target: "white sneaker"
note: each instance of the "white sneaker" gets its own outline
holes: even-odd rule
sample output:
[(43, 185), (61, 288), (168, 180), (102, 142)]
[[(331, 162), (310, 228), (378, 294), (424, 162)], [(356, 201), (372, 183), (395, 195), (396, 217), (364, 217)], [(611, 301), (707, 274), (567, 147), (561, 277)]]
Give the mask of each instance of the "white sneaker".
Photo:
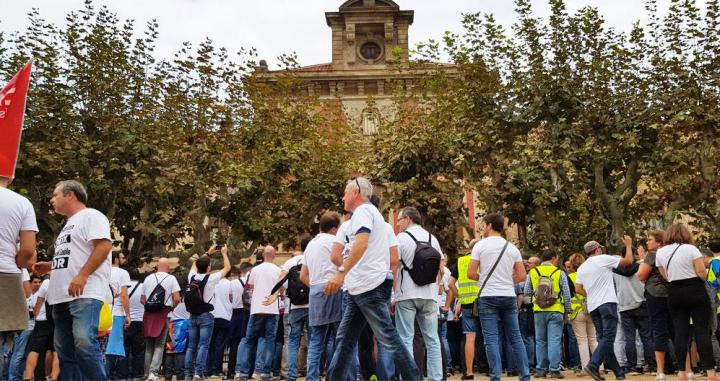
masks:
[(665, 381), (666, 378), (664, 373), (657, 373), (656, 376), (656, 381)]
[(156, 381), (158, 380), (158, 376), (152, 373), (150, 373), (147, 379), (147, 381)]

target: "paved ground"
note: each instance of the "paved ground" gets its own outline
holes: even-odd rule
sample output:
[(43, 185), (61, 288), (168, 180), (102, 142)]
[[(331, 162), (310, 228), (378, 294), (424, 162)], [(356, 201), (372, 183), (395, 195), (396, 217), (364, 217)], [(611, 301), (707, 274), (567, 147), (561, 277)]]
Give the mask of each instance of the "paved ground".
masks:
[[(581, 381), (592, 381), (591, 377), (585, 374), (578, 376), (572, 371), (563, 372), (565, 378), (563, 381), (567, 380), (570, 381), (576, 380)], [(645, 375), (631, 376), (626, 377), (626, 381), (654, 381), (655, 377), (649, 374)], [(483, 375), (475, 374), (475, 380), (489, 380), (489, 378)], [(461, 379), (461, 375), (457, 374), (447, 380), (453, 381), (457, 381)], [(608, 381), (614, 381), (614, 376), (610, 374), (605, 376)], [(503, 377), (502, 380), (517, 380), (517, 377)], [(678, 377), (674, 376), (667, 376), (667, 380), (676, 380)], [(220, 378), (212, 378), (209, 380), (220, 380)], [(701, 376), (696, 374), (696, 378), (700, 378)], [(304, 380), (304, 378), (300, 378), (298, 380)], [(538, 380), (536, 377), (532, 379)], [(549, 381), (551, 379), (545, 379)]]

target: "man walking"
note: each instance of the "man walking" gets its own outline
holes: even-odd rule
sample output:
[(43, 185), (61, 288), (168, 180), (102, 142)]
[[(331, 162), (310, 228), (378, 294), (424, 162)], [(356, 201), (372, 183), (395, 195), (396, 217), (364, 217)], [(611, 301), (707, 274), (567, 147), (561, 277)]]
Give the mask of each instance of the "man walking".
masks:
[(108, 341), (106, 352), (108, 375), (109, 379), (116, 379), (117, 375), (122, 359), (125, 355), (124, 346), (124, 332), (129, 326), (131, 321), (128, 294), (128, 287), (130, 284), (130, 277), (128, 272), (121, 267), (125, 262), (125, 256), (120, 252), (112, 252), (112, 265), (110, 279), (110, 288), (113, 294), (112, 311), (113, 319), (111, 332)]
[(599, 373), (599, 366), (604, 363), (606, 368), (613, 371), (617, 379), (624, 379), (625, 375), (620, 367), (613, 351), (613, 347), (617, 331), (618, 321), (617, 298), (613, 281), (613, 268), (630, 266), (633, 262), (632, 241), (629, 236), (625, 236), (624, 241), (626, 249), (625, 256), (621, 258), (603, 254), (602, 247), (597, 241), (590, 241), (584, 245), (584, 251), (589, 257), (577, 270), (576, 292), (587, 297), (587, 309), (590, 314), (597, 333), (598, 346), (592, 354), (590, 361), (584, 370), (596, 381), (602, 381), (603, 377)]
[(481, 285), (477, 302), (483, 334), (485, 338), (487, 356), (490, 368), (490, 380), (499, 381), (502, 371), (499, 337), (500, 328), (498, 323), (502, 324), (505, 334), (509, 340), (505, 343), (510, 346), (515, 362), (516, 369), (520, 380), (530, 380), (528, 362), (525, 347), (519, 329), (517, 303), (515, 289), (515, 284), (526, 280), (525, 268), (519, 250), (511, 243), (502, 237), (505, 221), (502, 215), (493, 213), (487, 215), (483, 218), (484, 226), (483, 230), (485, 238), (478, 242), (473, 248), (468, 273), (468, 278), (479, 281)]
[(354, 348), (358, 340), (359, 333), (365, 324), (369, 325), (379, 342), (391, 354), (402, 377), (406, 380), (420, 380), (422, 376), (410, 353), (404, 345), (391, 321), (388, 304), (393, 282), (388, 277), (390, 270), (389, 242), (385, 220), (376, 207), (369, 202), (373, 188), (371, 183), (362, 176), (348, 182), (343, 198), (345, 210), (353, 213), (350, 225), (351, 238), (349, 239), (351, 248), (348, 256), (338, 268), (338, 273), (327, 282), (324, 292), (329, 295), (335, 294), (344, 282), (349, 295), (348, 302), (338, 332), (336, 349), (328, 373), (328, 379), (343, 380), (355, 376), (347, 374)]
[(144, 305), (143, 324), (143, 333), (145, 337), (145, 352), (144, 373), (148, 381), (155, 381), (159, 377), (160, 367), (162, 363), (164, 350), (168, 332), (167, 315), (180, 301), (180, 287), (176, 277), (170, 274), (169, 262), (167, 258), (159, 258), (156, 272), (147, 276), (140, 291), (140, 302)]
[[(415, 207), (405, 207), (398, 214), (397, 225), (403, 232), (397, 236), (402, 266), (400, 270), (401, 274), (395, 292), (395, 321), (399, 336), (408, 350), (412, 352), (416, 321), (422, 334), (427, 354), (426, 358), (428, 379), (433, 381), (442, 380), (444, 376), (438, 330), (438, 277), (442, 252), (438, 240), (430, 233), (421, 226), (421, 215)], [(422, 282), (416, 284), (417, 272), (411, 273), (415, 265), (427, 273), (417, 275), (433, 278), (431, 283)], [(437, 262), (437, 266), (429, 261), (424, 263), (419, 261), (432, 256)]]
[(109, 221), (105, 215), (94, 209), (86, 207), (88, 196), (85, 188), (79, 181), (67, 180), (57, 184), (50, 201), (56, 213), (67, 217), (67, 222), (56, 239), (53, 261), (37, 263), (34, 268), (36, 273), (43, 274), (52, 268), (47, 297), (48, 302), (51, 306), (54, 322), (54, 345), (59, 357), (62, 379), (74, 380), (82, 378), (92, 380), (105, 380), (107, 377), (98, 339), (98, 317), (109, 288), (111, 268), (111, 259), (110, 254), (112, 246)]
[(529, 271), (529, 276), (525, 284), (524, 295), (531, 295), (533, 305), (537, 363), (536, 368), (536, 377), (543, 378), (549, 373), (550, 378), (564, 378), (561, 372), (561, 366), (563, 342), (563, 327), (571, 307), (571, 296), (566, 274), (557, 267), (558, 259), (557, 253), (552, 250), (545, 250), (541, 256), (542, 263)]

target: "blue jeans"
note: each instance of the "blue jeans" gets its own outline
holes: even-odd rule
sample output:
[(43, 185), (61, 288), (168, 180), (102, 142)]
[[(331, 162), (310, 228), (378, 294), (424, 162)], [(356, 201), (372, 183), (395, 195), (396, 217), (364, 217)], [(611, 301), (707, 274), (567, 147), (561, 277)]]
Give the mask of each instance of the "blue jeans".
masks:
[[(346, 380), (350, 378), (347, 371), (350, 364), (353, 350), (357, 343), (359, 334), (367, 323), (370, 326), (380, 345), (384, 345), (388, 352), (390, 352), (395, 360), (395, 364), (404, 380), (422, 380), (422, 374), (416, 366), (411, 354), (403, 344), (391, 320), (388, 304), (392, 286), (392, 280), (386, 280), (374, 289), (358, 295), (350, 295), (338, 330), (336, 351), (332, 359), (327, 378), (333, 380)], [(356, 379), (354, 374), (351, 379)]]
[(447, 321), (443, 319), (438, 322), (438, 333), (441, 345), (444, 349), (444, 353), (445, 357), (444, 359), (446, 366), (446, 370), (449, 370), (451, 366), (451, 353), (449, 344), (447, 336)]
[(568, 353), (568, 361), (567, 366), (576, 369), (581, 369), (581, 361), (579, 349), (579, 345), (573, 329), (570, 324), (564, 324), (565, 329), (564, 331), (566, 335), (567, 339)]
[(72, 301), (54, 305), (52, 311), (54, 322), (54, 346), (59, 358), (61, 374), (61, 379), (74, 380), (82, 379), (95, 380), (107, 380), (103, 357), (97, 336), (98, 332), (99, 314), (104, 302), (88, 298), (80, 298)]
[[(358, 345), (356, 344), (353, 349), (353, 353), (351, 357), (351, 363), (349, 367), (348, 372), (352, 376), (352, 380), (356, 379), (359, 373), (360, 368), (358, 352)], [(344, 310), (345, 311), (350, 300), (350, 295), (347, 291), (343, 291), (342, 302), (342, 310), (344, 314)], [(329, 361), (331, 361), (334, 353), (329, 353)]]
[(191, 314), (188, 332), (188, 344), (185, 357), (185, 377), (190, 379), (193, 375), (204, 376), (208, 356), (209, 348), (214, 326), (214, 316), (209, 311), (201, 314)]
[(557, 372), (561, 371), (563, 327), (563, 315), (558, 312), (547, 312), (535, 311), (534, 316), (535, 334), (537, 363), (536, 368), (538, 372), (547, 373), (548, 371)]
[(300, 308), (298, 309), (292, 309), (289, 314), (289, 322), (290, 328), (288, 344), (288, 368), (287, 379), (294, 381), (298, 376), (298, 354), (303, 330), (307, 332), (308, 330), (308, 308)]
[(523, 308), (518, 312), (518, 321), (520, 330), (526, 350), (526, 354), (528, 359), (529, 368), (534, 370), (536, 366), (535, 355), (535, 349), (534, 324), (533, 311)]
[(323, 325), (309, 327), (308, 355), (307, 356), (307, 381), (319, 381), (321, 378), (321, 371), (324, 367), (324, 363), (323, 358), (331, 356), (334, 350), (335, 336), (339, 323), (332, 323)]
[(442, 361), (440, 343), (437, 326), (438, 324), (438, 308), (436, 300), (418, 299), (411, 299), (397, 302), (395, 306), (395, 321), (397, 330), (400, 338), (409, 352), (412, 353), (413, 349), (413, 338), (415, 334), (415, 328), (414, 324), (416, 320), (423, 337), (427, 353), (426, 358), (428, 379), (432, 381), (437, 381), (442, 380), (444, 376), (444, 372), (442, 368)]
[(519, 328), (517, 314), (517, 303), (515, 297), (505, 296), (489, 296), (478, 298), (481, 326), (485, 341), (485, 348), (490, 370), (490, 380), (499, 381), (502, 373), (502, 363), (500, 351), (499, 334), (500, 328), (498, 323), (502, 323), (506, 336), (509, 340), (509, 345), (514, 357), (516, 370), (521, 381), (530, 379), (526, 352)]
[[(279, 316), (272, 314), (252, 314), (249, 319), (246, 332), (246, 336), (242, 339), (238, 347), (238, 360), (235, 371), (242, 377), (248, 377), (250, 372), (250, 365), (252, 358), (252, 354), (258, 353), (258, 358), (257, 365), (255, 370), (261, 378), (269, 376), (272, 369), (275, 349), (274, 345)], [(261, 336), (264, 340), (260, 342), (261, 346), (258, 346), (258, 340)]]
[(587, 367), (593, 370), (597, 371), (600, 365), (604, 362), (605, 368), (613, 371), (616, 376), (623, 374), (614, 352), (614, 344), (618, 322), (617, 303), (604, 303), (590, 313), (596, 333), (598, 343), (597, 348), (593, 352)]
[(210, 343), (208, 367), (208, 373), (214, 375), (222, 374), (223, 358), (226, 345), (230, 336), (230, 321), (222, 318), (215, 318), (214, 320), (213, 331)]
[(31, 330), (26, 330), (16, 336), (14, 340), (13, 351), (9, 361), (8, 371), (9, 371), (8, 377), (9, 381), (19, 381), (23, 380), (23, 375), (25, 366), (26, 352), (25, 350), (32, 332)]

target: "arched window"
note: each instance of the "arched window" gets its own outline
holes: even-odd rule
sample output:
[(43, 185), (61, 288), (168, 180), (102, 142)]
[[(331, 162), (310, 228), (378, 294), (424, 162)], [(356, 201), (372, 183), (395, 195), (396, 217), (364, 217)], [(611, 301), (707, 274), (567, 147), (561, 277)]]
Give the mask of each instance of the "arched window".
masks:
[(376, 134), (380, 123), (380, 116), (379, 111), (375, 108), (366, 108), (362, 113), (362, 130), (363, 134), (368, 135)]

